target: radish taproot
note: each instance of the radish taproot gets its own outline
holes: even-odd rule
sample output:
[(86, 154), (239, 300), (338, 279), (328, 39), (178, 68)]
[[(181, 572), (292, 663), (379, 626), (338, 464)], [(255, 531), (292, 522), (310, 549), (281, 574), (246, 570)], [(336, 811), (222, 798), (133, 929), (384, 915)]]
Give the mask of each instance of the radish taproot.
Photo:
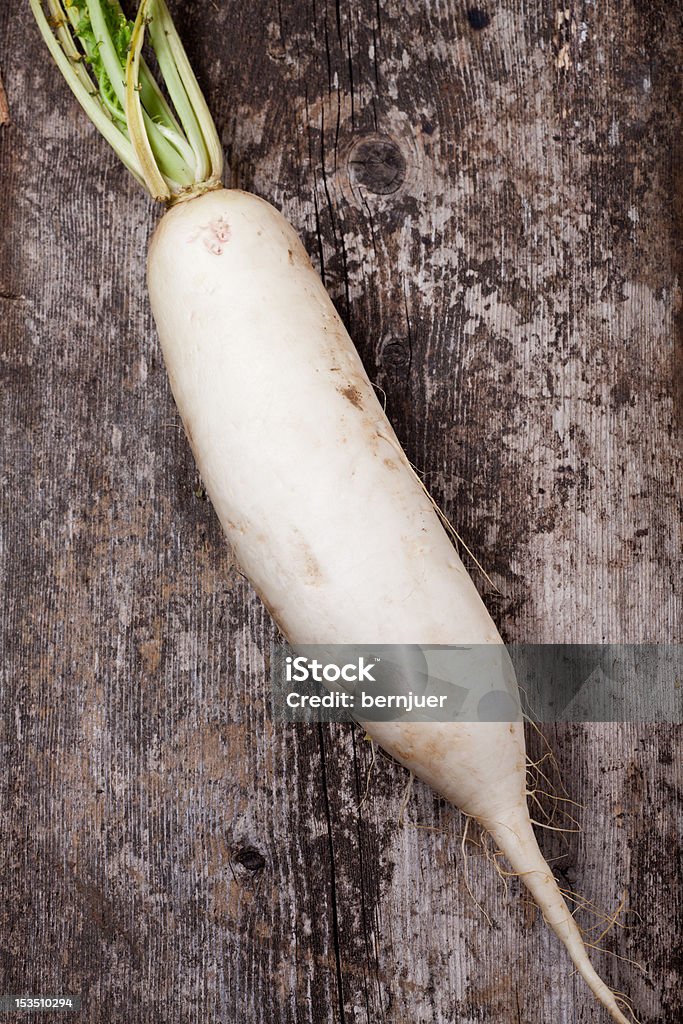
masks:
[[(149, 293), (173, 392), (205, 486), (239, 562), (286, 639), (294, 644), (502, 644), (502, 639), (447, 534), (435, 507), (401, 448), (345, 328), (293, 228), (270, 204), (252, 194), (222, 188), (222, 154), (215, 128), (163, 0), (143, 0), (132, 23), (114, 0), (47, 0), (48, 18), (41, 0), (29, 0), (42, 34), (80, 104), (149, 194), (170, 206), (154, 233), (148, 256)], [(586, 983), (613, 1020), (627, 1024), (618, 999), (592, 968), (581, 934), (536, 841), (527, 807), (524, 731), (520, 722), (440, 722), (374, 721), (363, 724), (381, 747), (488, 831), (530, 893)], [(147, 33), (170, 104), (140, 54)]]

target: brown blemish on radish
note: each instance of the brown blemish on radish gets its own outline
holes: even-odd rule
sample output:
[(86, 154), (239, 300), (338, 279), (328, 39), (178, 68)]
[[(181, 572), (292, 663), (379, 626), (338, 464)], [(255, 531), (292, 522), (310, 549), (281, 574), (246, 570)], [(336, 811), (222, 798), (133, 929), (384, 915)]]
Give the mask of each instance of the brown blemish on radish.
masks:
[(314, 586), (320, 585), (323, 581), (323, 574), (320, 565), (310, 549), (306, 551), (304, 561), (304, 578), (307, 583)]
[(305, 540), (299, 539), (298, 548), (300, 553), (303, 572), (302, 574), (304, 582), (312, 586), (317, 586), (324, 582), (324, 575), (321, 567), (312, 549)]
[(354, 406), (360, 410), (362, 407), (362, 395), (358, 388), (353, 385), (347, 385), (346, 387), (338, 388), (341, 394)]

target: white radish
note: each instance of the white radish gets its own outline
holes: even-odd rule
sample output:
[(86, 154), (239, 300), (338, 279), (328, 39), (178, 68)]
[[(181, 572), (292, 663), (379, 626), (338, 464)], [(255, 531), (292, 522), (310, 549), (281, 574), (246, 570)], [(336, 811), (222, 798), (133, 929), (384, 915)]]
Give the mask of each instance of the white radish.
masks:
[[(401, 449), (350, 338), (294, 230), (273, 207), (250, 193), (220, 189), (179, 205), (164, 215), (151, 242), (148, 264), (149, 292), (173, 392), (207, 492), (241, 565), (287, 639), (294, 644), (501, 644), (500, 636), (424, 490)], [(385, 750), (487, 830), (525, 884), (584, 979), (615, 1021), (626, 1021), (612, 993), (592, 968), (578, 928), (536, 843), (526, 803), (526, 757), (522, 725), (503, 722), (396, 722), (363, 723), (368, 732)]]
[[(149, 248), (148, 286), (173, 392), (205, 485), (239, 562), (287, 639), (294, 644), (501, 645), (501, 638), (442, 525), (433, 504), (402, 451), (349, 336), (294, 230), (272, 206), (251, 194), (221, 188), (222, 156), (215, 129), (163, 0), (142, 0), (134, 26), (126, 21), (116, 2), (46, 0), (53, 21), (47, 22), (40, 0), (29, 0), (43, 35), (79, 102), (151, 195), (174, 205), (161, 220)], [(592, 968), (581, 935), (535, 840), (526, 803), (526, 758), (522, 725), (515, 722), (384, 722), (363, 723), (385, 750), (487, 830), (526, 886), (592, 992), (614, 1020), (627, 1024), (614, 995)], [(140, 58), (146, 25), (176, 117)], [(77, 55), (88, 56), (96, 84)]]

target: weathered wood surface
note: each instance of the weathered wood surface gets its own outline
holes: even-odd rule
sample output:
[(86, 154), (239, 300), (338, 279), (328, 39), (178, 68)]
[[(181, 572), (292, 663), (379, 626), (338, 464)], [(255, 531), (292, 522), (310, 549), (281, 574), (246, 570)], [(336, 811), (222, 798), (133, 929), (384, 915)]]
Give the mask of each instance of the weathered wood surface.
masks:
[[(473, 847), (463, 863), (459, 815), (417, 784), (403, 825), (397, 820), (406, 773), (380, 758), (361, 806), (372, 755), (353, 727), (273, 727), (263, 658), (275, 633), (266, 612), (234, 567), (197, 477), (167, 386), (144, 287), (145, 246), (158, 213), (96, 137), (47, 60), (24, 4), (1, 5), (0, 55), (12, 122), (0, 129), (3, 584), (0, 992), (81, 992), (83, 1021), (272, 1024), (469, 1024), (499, 1021), (564, 1024), (604, 1020), (513, 880), (507, 897), (490, 863)], [(472, 17), (460, 0), (212, 3), (172, 4), (223, 135), (231, 183), (268, 197), (297, 225), (355, 340), (413, 463), (500, 588), (501, 597), (477, 577), (504, 635), (513, 641), (680, 641), (675, 381), (681, 191), (681, 3), (501, 2)], [(609, 932), (605, 947), (645, 968), (599, 953), (595, 960), (615, 987), (629, 993), (643, 1024), (679, 1019), (681, 1011), (681, 731), (668, 725), (546, 728), (570, 794), (582, 804), (583, 835), (543, 835), (561, 880), (610, 912), (628, 892), (626, 929)], [(487, 925), (467, 886), (496, 923)]]

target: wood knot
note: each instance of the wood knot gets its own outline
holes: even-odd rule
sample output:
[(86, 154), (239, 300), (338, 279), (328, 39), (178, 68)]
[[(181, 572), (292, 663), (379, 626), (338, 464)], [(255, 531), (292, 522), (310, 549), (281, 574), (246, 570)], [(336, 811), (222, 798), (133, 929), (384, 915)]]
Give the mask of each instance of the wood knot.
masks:
[(233, 861), (242, 867), (248, 872), (253, 875), (262, 872), (266, 865), (265, 857), (256, 849), (252, 847), (245, 847), (234, 854)]
[(348, 158), (349, 176), (353, 184), (360, 185), (372, 193), (383, 195), (391, 194), (397, 191), (405, 179), (406, 173), (406, 161), (398, 145), (390, 138), (373, 136), (362, 138), (356, 142), (352, 148)]
[(490, 23), (490, 16), (484, 9), (476, 7), (470, 7), (467, 11), (467, 18), (471, 27), (476, 30), (484, 30)]

